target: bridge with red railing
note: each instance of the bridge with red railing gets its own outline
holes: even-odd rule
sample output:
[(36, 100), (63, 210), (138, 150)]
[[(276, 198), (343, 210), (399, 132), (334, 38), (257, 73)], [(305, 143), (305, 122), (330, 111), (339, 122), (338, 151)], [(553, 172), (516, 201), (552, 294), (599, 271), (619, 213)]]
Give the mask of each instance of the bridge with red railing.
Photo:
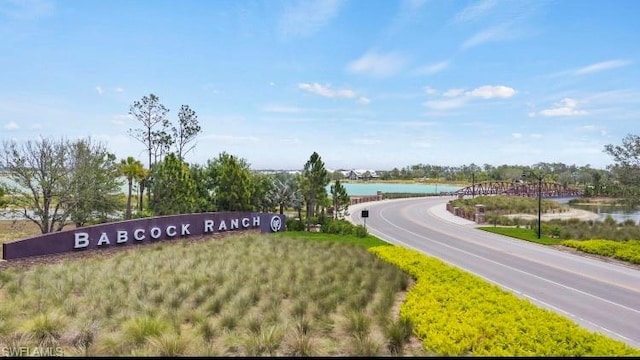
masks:
[(577, 197), (582, 195), (584, 191), (577, 189), (568, 187), (558, 183), (552, 182), (526, 182), (488, 181), (473, 184), (454, 192), (453, 195), (464, 196), (476, 196), (497, 195), (510, 196), (537, 197), (539, 192), (542, 198)]

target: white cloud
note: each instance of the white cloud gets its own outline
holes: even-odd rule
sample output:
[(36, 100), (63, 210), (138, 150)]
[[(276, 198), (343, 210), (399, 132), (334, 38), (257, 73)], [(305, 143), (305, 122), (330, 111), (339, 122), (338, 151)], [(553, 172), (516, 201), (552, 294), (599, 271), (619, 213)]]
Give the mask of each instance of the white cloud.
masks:
[(5, 125), (4, 127), (6, 130), (11, 131), (18, 130), (20, 127), (17, 123), (12, 121)]
[(114, 91), (117, 93), (123, 93), (124, 91), (124, 89), (120, 87), (116, 87)]
[(369, 98), (361, 96), (358, 100), (358, 103), (362, 105), (366, 105), (370, 103), (372, 101)]
[(432, 75), (441, 72), (445, 70), (449, 67), (449, 62), (447, 61), (442, 61), (440, 62), (426, 65), (416, 70), (417, 73), (420, 74)]
[(575, 70), (574, 75), (582, 75), (594, 73), (611, 69), (626, 66), (633, 62), (626, 60), (612, 60), (610, 61), (606, 61), (593, 64), (583, 67), (579, 69)]
[(96, 86), (95, 89), (99, 95), (103, 95), (104, 93), (104, 91), (101, 86)]
[(480, 97), (485, 99), (498, 98), (507, 98), (512, 97), (516, 93), (515, 89), (508, 87), (500, 85), (494, 86), (485, 85), (477, 88), (471, 91), (468, 95), (475, 97)]
[(483, 0), (471, 5), (466, 7), (455, 15), (454, 20), (456, 23), (472, 21), (482, 16), (490, 10), (496, 5), (497, 1), (495, 0)]
[(438, 93), (438, 90), (429, 86), (428, 86), (424, 88), (424, 91), (429, 95), (433, 95)]
[(338, 0), (317, 0), (313, 1), (307, 0), (301, 0), (296, 2), (293, 6), (288, 7), (280, 20), (279, 29), (284, 36), (295, 36), (304, 37), (312, 35), (319, 31), (323, 27), (330, 22), (331, 19), (338, 15), (342, 1)]
[(463, 97), (458, 97), (456, 98), (447, 99), (439, 100), (430, 100), (425, 102), (424, 105), (429, 108), (435, 110), (447, 110), (462, 107), (467, 101), (467, 99)]
[(515, 89), (506, 86), (500, 85), (495, 86), (491, 85), (485, 85), (466, 92), (464, 88), (455, 88), (447, 90), (442, 94), (443, 98), (426, 101), (424, 105), (429, 108), (435, 110), (448, 110), (458, 108), (475, 98), (489, 99), (498, 98), (507, 98), (511, 97), (516, 93)]
[(586, 111), (577, 109), (579, 103), (574, 99), (568, 98), (564, 98), (558, 103), (556, 103), (554, 107), (540, 111), (540, 115), (549, 117), (566, 116), (579, 116), (588, 114)]
[(522, 138), (522, 134), (520, 133), (512, 133), (512, 137), (516, 139), (520, 139)]
[(465, 89), (463, 88), (453, 88), (455, 89), (450, 89), (443, 93), (443, 96), (448, 97), (456, 97), (464, 94)]
[(465, 41), (461, 46), (462, 49), (467, 49), (489, 42), (510, 39), (513, 35), (508, 30), (508, 25), (499, 25), (484, 30), (474, 35)]
[(406, 60), (400, 55), (395, 53), (379, 54), (369, 52), (350, 63), (347, 67), (348, 72), (365, 74), (377, 77), (383, 77), (392, 75), (398, 72), (404, 67)]
[(352, 90), (348, 89), (336, 90), (332, 89), (330, 85), (323, 85), (316, 83), (311, 84), (307, 83), (301, 83), (297, 86), (301, 89), (324, 97), (333, 98), (354, 98), (357, 94)]

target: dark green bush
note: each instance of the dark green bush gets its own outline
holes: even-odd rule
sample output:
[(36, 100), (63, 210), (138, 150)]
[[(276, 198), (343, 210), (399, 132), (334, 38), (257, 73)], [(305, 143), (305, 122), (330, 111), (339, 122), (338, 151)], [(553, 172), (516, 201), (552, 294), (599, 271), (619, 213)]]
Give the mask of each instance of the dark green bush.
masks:
[(361, 225), (357, 225), (355, 228), (355, 235), (362, 238), (366, 237), (368, 232), (367, 231), (365, 227)]
[(301, 220), (291, 218), (287, 218), (286, 221), (286, 227), (288, 231), (304, 231), (306, 226), (305, 225)]
[(366, 229), (361, 225), (356, 226), (346, 220), (326, 219), (325, 223), (321, 227), (321, 232), (326, 233), (332, 234), (347, 235), (355, 235), (359, 237), (366, 237), (367, 233)]

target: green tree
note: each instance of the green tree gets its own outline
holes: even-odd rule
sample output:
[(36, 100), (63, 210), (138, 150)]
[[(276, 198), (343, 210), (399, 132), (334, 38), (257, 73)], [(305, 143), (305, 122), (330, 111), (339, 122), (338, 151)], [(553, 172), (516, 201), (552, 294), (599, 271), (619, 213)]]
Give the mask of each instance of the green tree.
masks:
[(214, 180), (212, 175), (208, 168), (196, 164), (190, 166), (191, 176), (195, 183), (196, 203), (195, 212), (210, 212), (215, 210), (215, 205), (212, 196), (214, 184)]
[(57, 226), (63, 225), (67, 217), (63, 212), (61, 197), (67, 194), (65, 181), (67, 176), (67, 166), (66, 161), (69, 155), (69, 150), (68, 142), (64, 140), (56, 141), (44, 138), (35, 140), (31, 140), (21, 143), (3, 141), (2, 167), (8, 171), (10, 179), (18, 185), (10, 189), (14, 196), (15, 205), (19, 208), (23, 216), (37, 224), (43, 234), (54, 231)]
[[(143, 96), (140, 100), (134, 101), (130, 108), (129, 114), (135, 117), (141, 124), (141, 128), (129, 129), (129, 135), (143, 144), (148, 156), (148, 168), (151, 169), (160, 155), (169, 148), (172, 142), (168, 130), (170, 123), (167, 117), (168, 110), (160, 101), (159, 97), (154, 94), (147, 96)], [(151, 202), (151, 192), (147, 192), (148, 201)], [(151, 179), (147, 178), (147, 186)]]
[(244, 159), (240, 159), (223, 151), (216, 159), (215, 159), (208, 164), (213, 180), (213, 196), (217, 211), (247, 211), (252, 209), (251, 199), (252, 193), (252, 179), (251, 172), (247, 163)]
[(3, 185), (1, 183), (0, 186), (0, 207), (4, 208), (7, 204), (8, 203), (6, 199), (5, 198), (6, 193), (7, 193)]
[(333, 208), (333, 215), (335, 219), (343, 217), (348, 209), (350, 198), (347, 192), (345, 187), (340, 183), (340, 180), (336, 180), (334, 184), (330, 188), (332, 198)]
[(139, 141), (144, 145), (148, 155), (148, 167), (151, 168), (154, 151), (157, 147), (157, 142), (161, 135), (163, 130), (167, 128), (169, 124), (166, 116), (169, 111), (160, 101), (159, 97), (154, 94), (148, 96), (144, 96), (139, 100), (135, 101), (130, 107), (129, 115), (130, 114), (141, 123), (141, 128), (129, 129), (130, 136)]
[(62, 230), (70, 217), (76, 224), (81, 225), (92, 219), (103, 218), (113, 210), (114, 202), (114, 193), (119, 188), (115, 163), (115, 157), (107, 152), (102, 144), (94, 144), (89, 140), (80, 140), (73, 142), (63, 139), (57, 140), (43, 138), (35, 140), (29, 140), (22, 143), (3, 141), (0, 164), (8, 173), (10, 179), (17, 185), (10, 189), (13, 195), (12, 200), (19, 212), (26, 218), (38, 225), (42, 234)]
[(254, 210), (265, 212), (271, 212), (277, 205), (273, 196), (274, 190), (274, 180), (272, 176), (259, 173), (253, 173), (251, 177), (252, 188), (251, 191), (251, 203)]
[(126, 208), (125, 213), (125, 219), (131, 219), (132, 205), (131, 207), (132, 197), (132, 193), (134, 181), (139, 182), (146, 176), (142, 163), (130, 156), (125, 159), (121, 160), (119, 167), (119, 171), (122, 176), (126, 177), (128, 185), (128, 192)]
[(106, 222), (111, 215), (120, 207), (118, 201), (121, 184), (115, 156), (108, 152), (104, 144), (100, 143), (94, 143), (89, 139), (82, 139), (71, 143), (69, 166), (68, 195), (64, 200), (64, 205), (71, 221), (78, 227), (83, 226), (92, 221)]
[(279, 213), (283, 214), (285, 208), (291, 207), (295, 207), (296, 201), (300, 196), (298, 185), (295, 177), (286, 173), (280, 173), (275, 175), (272, 197), (276, 205), (279, 209)]
[(631, 134), (627, 134), (622, 140), (622, 145), (615, 145), (611, 144), (605, 145), (604, 151), (613, 157), (615, 164), (611, 166), (612, 171), (621, 184), (632, 186), (638, 186), (640, 183), (640, 136)]
[(178, 127), (172, 127), (173, 138), (176, 148), (176, 153), (179, 159), (184, 160), (184, 156), (195, 147), (195, 143), (191, 145), (192, 142), (195, 142), (196, 137), (201, 131), (201, 130), (196, 113), (187, 105), (182, 105), (178, 115)]
[(306, 205), (307, 231), (309, 231), (311, 218), (315, 215), (317, 205), (322, 203), (326, 200), (327, 196), (326, 186), (329, 184), (329, 175), (320, 156), (315, 151), (313, 153), (305, 164), (302, 173), (301, 182), (300, 186)]
[(603, 150), (614, 158), (615, 163), (608, 167), (614, 178), (618, 181), (621, 194), (629, 206), (637, 206), (640, 202), (640, 136), (631, 134), (627, 134), (622, 140), (622, 145), (607, 144)]
[(144, 195), (145, 190), (149, 188), (151, 176), (151, 170), (143, 168), (140, 176), (137, 180), (138, 188), (138, 195), (137, 208), (139, 212), (143, 211)]
[(162, 162), (157, 164), (153, 170), (153, 176), (152, 191), (158, 200), (153, 205), (153, 210), (156, 215), (165, 215), (191, 213), (196, 209), (196, 186), (195, 181), (191, 178), (191, 173), (187, 164), (177, 158), (174, 153), (169, 153)]

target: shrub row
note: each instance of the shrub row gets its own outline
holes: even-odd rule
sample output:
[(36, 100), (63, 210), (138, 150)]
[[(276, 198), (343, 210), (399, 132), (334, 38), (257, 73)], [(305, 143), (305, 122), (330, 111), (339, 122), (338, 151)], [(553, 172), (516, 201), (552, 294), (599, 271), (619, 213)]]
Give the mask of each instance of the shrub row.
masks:
[(631, 262), (635, 264), (640, 264), (640, 240), (619, 241), (605, 240), (566, 240), (561, 243), (562, 245), (574, 248), (587, 253), (605, 256)]
[(408, 318), (414, 326), (414, 333), (422, 340), (425, 350), (441, 355), (504, 356), (597, 356), (640, 355), (640, 351), (600, 334), (587, 331), (571, 321), (550, 311), (540, 308), (472, 275), (415, 251), (393, 246), (385, 246), (368, 249), (383, 259), (404, 269), (417, 280), (400, 309), (401, 317)]
[[(452, 208), (457, 207), (462, 211), (468, 213), (475, 213), (475, 205), (480, 204), (485, 205), (485, 211), (494, 215), (501, 215), (518, 213), (531, 214), (537, 214), (538, 206), (538, 200), (535, 198), (506, 196), (479, 196), (469, 199), (458, 199), (450, 201)], [(554, 211), (559, 212), (565, 211), (569, 208), (554, 201), (546, 200), (542, 200), (542, 212), (545, 213)]]
[(366, 237), (367, 233), (366, 229), (361, 225), (355, 225), (345, 220), (339, 220), (331, 219), (326, 221), (321, 227), (321, 232), (326, 233), (332, 234), (347, 235), (354, 235), (360, 237)]

